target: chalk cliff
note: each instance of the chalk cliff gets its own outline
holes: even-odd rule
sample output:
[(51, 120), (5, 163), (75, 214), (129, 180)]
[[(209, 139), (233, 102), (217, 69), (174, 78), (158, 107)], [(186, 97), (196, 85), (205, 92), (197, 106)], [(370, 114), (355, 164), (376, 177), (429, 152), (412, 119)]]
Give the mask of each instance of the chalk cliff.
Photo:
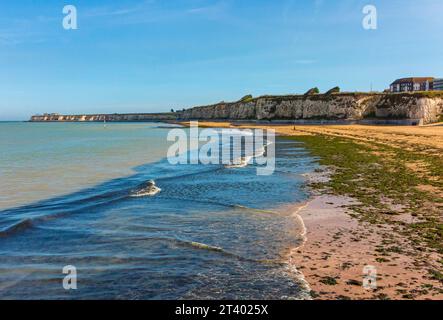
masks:
[(421, 92), (417, 93), (403, 93), (399, 94), (379, 93), (338, 93), (327, 95), (310, 95), (266, 96), (229, 103), (224, 102), (212, 105), (192, 108), (177, 113), (143, 114), (79, 115), (67, 115), (49, 114), (33, 116), (30, 121), (77, 121), (81, 122), (96, 121), (159, 121), (182, 120), (268, 120), (272, 121), (283, 120), (354, 120), (375, 119), (395, 119), (416, 120), (424, 124), (436, 122), (442, 119), (443, 113), (443, 92)]
[(160, 113), (158, 114), (101, 114), (79, 115), (68, 115), (50, 114), (36, 115), (31, 117), (31, 122), (102, 122), (106, 121), (111, 122), (126, 122), (149, 121), (165, 121), (176, 120), (177, 116), (173, 113)]
[(404, 94), (348, 93), (306, 96), (297, 95), (285, 96), (266, 96), (257, 98), (247, 102), (223, 103), (207, 106), (192, 108), (181, 113), (181, 118), (187, 120), (193, 119), (198, 120), (226, 120), (230, 119), (239, 120), (358, 120), (371, 118), (376, 119), (412, 119), (423, 120), (423, 123), (429, 123), (436, 122), (443, 113), (443, 92), (431, 94), (426, 93)]

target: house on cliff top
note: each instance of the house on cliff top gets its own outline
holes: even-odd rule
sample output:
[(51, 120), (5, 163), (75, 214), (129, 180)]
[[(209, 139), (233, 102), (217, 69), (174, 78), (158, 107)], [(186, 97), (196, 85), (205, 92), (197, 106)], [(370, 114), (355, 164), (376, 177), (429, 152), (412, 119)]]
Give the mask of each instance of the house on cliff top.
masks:
[(434, 79), (433, 85), (433, 89), (437, 91), (443, 91), (443, 78), (439, 78), (441, 79)]
[(427, 91), (432, 91), (433, 89), (434, 77), (411, 77), (409, 78), (405, 78), (399, 79), (393, 82), (390, 86), (390, 91), (394, 93), (403, 92)]

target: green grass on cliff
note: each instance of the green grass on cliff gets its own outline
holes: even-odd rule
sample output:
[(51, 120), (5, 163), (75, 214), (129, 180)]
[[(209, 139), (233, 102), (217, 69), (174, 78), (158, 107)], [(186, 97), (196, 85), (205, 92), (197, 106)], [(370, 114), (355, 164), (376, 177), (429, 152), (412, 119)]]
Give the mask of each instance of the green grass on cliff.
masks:
[(443, 98), (443, 91), (421, 91), (419, 92), (409, 93), (411, 95), (413, 95), (417, 97), (421, 97), (436, 98)]

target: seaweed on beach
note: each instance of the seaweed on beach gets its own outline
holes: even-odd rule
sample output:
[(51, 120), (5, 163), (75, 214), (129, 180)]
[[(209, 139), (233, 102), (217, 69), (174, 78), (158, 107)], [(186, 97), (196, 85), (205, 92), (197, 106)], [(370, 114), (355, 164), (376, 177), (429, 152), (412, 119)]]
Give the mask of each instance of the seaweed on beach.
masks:
[[(443, 254), (443, 200), (441, 196), (443, 188), (443, 157), (434, 150), (425, 150), (424, 146), (414, 148), (400, 148), (376, 142), (364, 142), (342, 137), (328, 136), (319, 134), (315, 135), (289, 137), (287, 138), (303, 142), (313, 156), (318, 157), (321, 165), (331, 167), (334, 171), (329, 181), (312, 184), (313, 188), (319, 189), (338, 195), (349, 196), (358, 200), (359, 204), (351, 207), (354, 216), (360, 220), (373, 224), (389, 224), (401, 235), (408, 239), (415, 251)], [(404, 216), (413, 217), (413, 222), (408, 222), (396, 216)]]

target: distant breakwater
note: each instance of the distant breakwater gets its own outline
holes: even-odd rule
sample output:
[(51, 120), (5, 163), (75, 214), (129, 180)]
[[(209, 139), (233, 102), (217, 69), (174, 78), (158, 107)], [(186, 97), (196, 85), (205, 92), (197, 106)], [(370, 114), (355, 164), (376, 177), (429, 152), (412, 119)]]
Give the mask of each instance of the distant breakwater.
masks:
[(224, 120), (241, 121), (298, 121), (302, 123), (308, 123), (325, 121), (332, 122), (358, 122), (372, 123), (382, 122), (394, 124), (397, 122), (406, 124), (413, 123), (427, 124), (441, 121), (443, 114), (443, 92), (394, 93), (345, 93), (306, 95), (264, 96), (256, 98), (251, 98), (235, 102), (221, 102), (216, 104), (192, 108), (172, 113), (142, 114), (76, 115), (62, 115), (54, 114), (36, 115), (31, 118), (32, 122), (51, 121), (78, 122), (101, 122), (162, 121), (199, 120), (220, 121)]

